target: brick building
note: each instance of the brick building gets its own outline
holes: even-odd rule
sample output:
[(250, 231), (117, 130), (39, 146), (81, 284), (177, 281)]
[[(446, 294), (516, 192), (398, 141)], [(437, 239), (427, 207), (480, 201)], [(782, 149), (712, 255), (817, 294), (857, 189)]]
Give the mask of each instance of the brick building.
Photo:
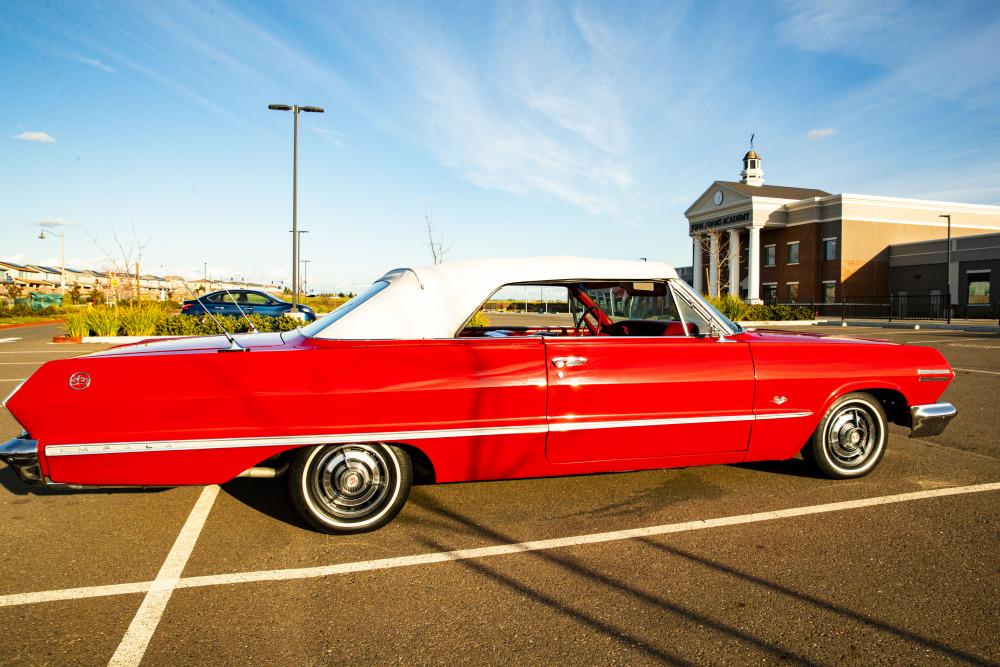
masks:
[[(982, 205), (851, 194), (832, 194), (819, 189), (765, 185), (761, 157), (752, 148), (744, 157), (740, 181), (715, 181), (685, 212), (693, 245), (692, 283), (695, 288), (712, 295), (731, 293), (751, 301), (776, 299), (809, 302), (832, 302), (845, 297), (890, 295), (890, 245), (944, 238), (950, 215), (952, 238), (1000, 231), (1000, 206)], [(959, 294), (951, 294), (954, 304)]]

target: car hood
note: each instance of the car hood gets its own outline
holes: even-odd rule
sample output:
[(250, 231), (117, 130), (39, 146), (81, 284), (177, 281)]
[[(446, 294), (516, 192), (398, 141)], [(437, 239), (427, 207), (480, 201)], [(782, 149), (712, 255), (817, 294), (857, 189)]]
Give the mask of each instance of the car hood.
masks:
[[(136, 343), (118, 346), (88, 355), (94, 357), (164, 354), (216, 352), (230, 349), (231, 344), (224, 335), (212, 336), (184, 337), (162, 339), (151, 339)], [(234, 339), (247, 351), (280, 348), (286, 345), (281, 333), (259, 333), (257, 334), (235, 334)]]

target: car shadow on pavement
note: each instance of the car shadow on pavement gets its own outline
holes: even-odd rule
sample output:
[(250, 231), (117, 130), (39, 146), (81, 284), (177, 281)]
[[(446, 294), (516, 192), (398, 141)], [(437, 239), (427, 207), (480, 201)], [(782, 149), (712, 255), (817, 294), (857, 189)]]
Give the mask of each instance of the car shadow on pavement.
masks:
[(792, 477), (817, 479), (824, 480), (828, 479), (811, 465), (800, 458), (795, 458), (782, 461), (762, 461), (732, 464), (731, 467), (761, 472), (777, 474)]
[[(697, 625), (710, 628), (719, 633), (765, 652), (782, 661), (789, 661), (799, 664), (811, 664), (811, 660), (789, 649), (652, 593), (638, 588), (581, 563), (574, 558), (551, 551), (539, 550), (524, 552), (524, 556), (535, 559), (597, 584), (613, 592), (622, 593), (650, 607)], [(477, 559), (454, 560), (455, 564), (511, 589), (517, 593), (567, 616), (579, 623), (605, 635), (627, 647), (635, 649), (652, 658), (673, 664), (696, 664), (592, 614), (582, 605), (574, 605), (539, 590)], [(491, 529), (455, 511), (440, 505), (428, 496), (412, 499), (427, 511), (462, 527), (468, 531), (489, 539), (490, 543), (507, 544), (517, 541), (512, 537)], [(441, 551), (447, 548), (426, 534), (417, 539), (430, 549)]]
[(26, 495), (47, 496), (53, 496), (79, 494), (100, 494), (104, 495), (113, 494), (157, 493), (168, 489), (170, 487), (97, 487), (71, 488), (67, 486), (51, 485), (34, 485), (25, 483), (10, 467), (3, 467), (0, 471), (0, 485), (12, 494), (20, 496)]
[(985, 664), (983, 658), (960, 650), (938, 641), (888, 623), (873, 617), (783, 585), (718, 562), (648, 538), (638, 538), (639, 542), (670, 555), (766, 589), (770, 591), (816, 607), (830, 613), (836, 614), (850, 621), (866, 625), (874, 629), (922, 646), (926, 649), (938, 652), (950, 658), (975, 664)]
[(312, 530), (301, 519), (293, 507), (288, 492), (287, 479), (285, 476), (271, 479), (254, 479), (238, 478), (221, 485), (221, 489), (233, 498), (260, 513), (285, 523), (307, 530)]

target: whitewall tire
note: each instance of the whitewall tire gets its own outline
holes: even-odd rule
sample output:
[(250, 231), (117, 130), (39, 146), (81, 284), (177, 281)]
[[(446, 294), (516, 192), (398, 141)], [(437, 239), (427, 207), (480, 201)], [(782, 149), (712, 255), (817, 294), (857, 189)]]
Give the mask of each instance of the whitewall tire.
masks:
[(412, 481), (412, 467), (408, 455), (401, 448), (380, 443), (353, 443), (340, 445), (323, 445), (304, 448), (296, 452), (289, 471), (289, 488), (292, 501), (297, 511), (310, 526), (322, 532), (340, 534), (372, 531), (385, 525), (397, 515), (407, 500)]

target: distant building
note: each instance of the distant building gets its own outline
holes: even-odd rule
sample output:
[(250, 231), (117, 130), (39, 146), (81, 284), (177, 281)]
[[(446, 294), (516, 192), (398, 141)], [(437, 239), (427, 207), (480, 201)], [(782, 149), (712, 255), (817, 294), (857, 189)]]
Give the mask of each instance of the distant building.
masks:
[(900, 297), (915, 296), (935, 296), (947, 294), (950, 282), (953, 304), (961, 306), (960, 312), (976, 315), (994, 315), (1000, 299), (1000, 232), (952, 238), (951, 265), (948, 265), (947, 239), (928, 240), (891, 245), (889, 251), (891, 292)]
[[(951, 215), (951, 235), (956, 238), (1000, 231), (1000, 206), (931, 201), (879, 196), (829, 193), (820, 189), (765, 185), (761, 156), (752, 149), (744, 155), (740, 181), (714, 181), (685, 212), (693, 245), (692, 286), (711, 295), (729, 292), (751, 301), (780, 299), (804, 302), (833, 302), (849, 296), (887, 296), (895, 286), (890, 276), (890, 246), (941, 239), (946, 235), (947, 221), (940, 216)], [(958, 305), (961, 289), (953, 290), (951, 302)]]

